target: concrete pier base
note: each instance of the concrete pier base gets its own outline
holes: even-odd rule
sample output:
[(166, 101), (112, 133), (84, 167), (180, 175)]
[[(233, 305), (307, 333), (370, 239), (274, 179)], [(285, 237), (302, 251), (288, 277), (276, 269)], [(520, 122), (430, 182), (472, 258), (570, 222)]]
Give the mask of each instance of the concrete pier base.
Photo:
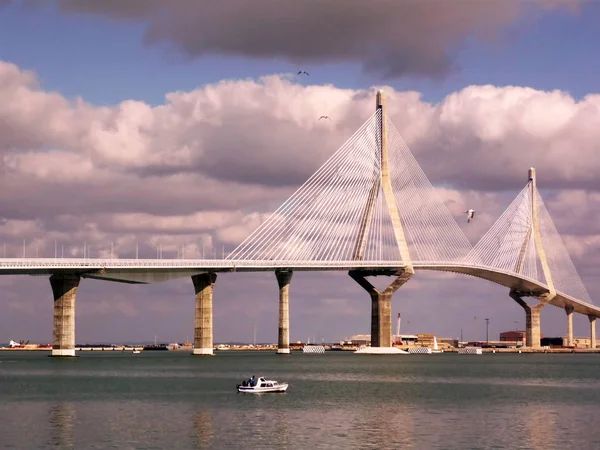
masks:
[(378, 274), (367, 271), (356, 271), (349, 271), (349, 275), (362, 287), (368, 292), (371, 297), (372, 306), (371, 313), (371, 347), (392, 347), (392, 325), (391, 302), (393, 294), (412, 276), (412, 272), (405, 272), (399, 276), (385, 289), (381, 292), (372, 285), (365, 277)]
[(525, 310), (526, 316), (526, 347), (537, 348), (541, 348), (541, 334), (540, 313), (545, 303), (540, 303), (536, 305), (532, 306), (526, 303), (522, 298), (522, 294), (514, 290), (511, 290), (509, 295)]
[(194, 339), (194, 344), (193, 355), (214, 355), (213, 348), (213, 315), (212, 311), (213, 305), (213, 289), (217, 277), (216, 273), (206, 273), (202, 274), (191, 276), (194, 285), (195, 293)]
[(64, 275), (54, 275), (50, 276), (50, 282), (53, 293), (54, 300), (53, 317), (53, 336), (51, 356), (56, 357), (75, 357), (75, 303), (77, 290), (80, 280), (80, 276), (66, 274)]
[(573, 311), (574, 311), (573, 307), (568, 306), (564, 308), (567, 316), (567, 346), (571, 347), (572, 345), (573, 347)]
[(590, 341), (591, 345), (590, 345), (592, 349), (595, 349), (597, 344), (596, 343), (596, 317), (592, 315), (588, 315), (588, 316), (590, 323)]
[(210, 348), (194, 348), (192, 354), (195, 355), (214, 356), (213, 348), (212, 347)]
[(276, 271), (275, 274), (276, 275), (279, 288), (279, 314), (278, 337), (278, 347), (277, 354), (290, 354), (289, 343), (289, 286), (293, 273), (292, 271)]

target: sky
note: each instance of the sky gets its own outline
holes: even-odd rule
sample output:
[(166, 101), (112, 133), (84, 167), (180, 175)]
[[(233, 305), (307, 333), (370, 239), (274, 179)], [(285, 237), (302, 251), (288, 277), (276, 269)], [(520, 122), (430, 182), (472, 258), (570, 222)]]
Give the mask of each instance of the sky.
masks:
[[(596, 156), (599, 140), (600, 3), (590, 1), (528, 0), (435, 2), (371, 0), (368, 7), (360, 0), (298, 0), (293, 2), (225, 0), (214, 2), (172, 1), (0, 0), (0, 242), (7, 257), (28, 257), (81, 256), (85, 244), (91, 257), (107, 256), (111, 245), (119, 257), (152, 257), (160, 245), (164, 257), (197, 257), (230, 252), (335, 152), (373, 112), (375, 89), (385, 88), (389, 116), (472, 244), (481, 238), (526, 183), (528, 167), (536, 167), (544, 202), (594, 303), (600, 305), (598, 270), (600, 259), (600, 161)], [(184, 341), (193, 338), (194, 291), (189, 278), (148, 285), (132, 285), (83, 279), (77, 295), (76, 342)], [(485, 338), (488, 317), (490, 339), (502, 331), (524, 328), (525, 313), (508, 295), (508, 289), (484, 280), (459, 275), (418, 273), (393, 296), (393, 317), (402, 312), (402, 333), (434, 333), (442, 337)], [(332, 342), (370, 331), (370, 298), (345, 272), (297, 273), (291, 279), (290, 340), (314, 339)], [(277, 342), (278, 312), (277, 282), (273, 273), (218, 274), (214, 295), (214, 341), (252, 341), (255, 326), (258, 342)], [(0, 281), (0, 343), (11, 339), (47, 343), (52, 337), (52, 294), (47, 277), (1, 276)], [(565, 311), (549, 305), (542, 310), (542, 334), (549, 336), (565, 335)], [(575, 335), (589, 335), (588, 317), (574, 315)], [(468, 207), (478, 210), (476, 219), (468, 225), (462, 212)], [(332, 122), (317, 119), (328, 114)]]

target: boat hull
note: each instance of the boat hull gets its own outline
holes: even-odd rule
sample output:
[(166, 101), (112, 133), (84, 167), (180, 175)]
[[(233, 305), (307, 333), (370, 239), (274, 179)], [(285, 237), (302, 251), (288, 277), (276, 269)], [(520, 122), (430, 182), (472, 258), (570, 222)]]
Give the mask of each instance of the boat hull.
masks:
[(245, 393), (281, 393), (286, 391), (289, 385), (284, 383), (274, 387), (252, 387), (237, 385), (237, 391)]

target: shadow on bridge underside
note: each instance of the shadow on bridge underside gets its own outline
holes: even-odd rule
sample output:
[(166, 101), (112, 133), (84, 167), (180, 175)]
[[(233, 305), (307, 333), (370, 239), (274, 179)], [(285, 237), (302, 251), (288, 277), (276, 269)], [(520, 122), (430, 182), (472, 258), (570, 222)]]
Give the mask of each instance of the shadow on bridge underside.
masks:
[[(283, 270), (302, 271), (343, 271), (356, 270), (381, 271), (381, 275), (392, 275), (396, 272), (402, 272), (404, 267), (401, 263), (360, 261), (259, 261), (160, 259), (107, 259), (109, 260), (40, 258), (38, 259), (0, 259), (0, 275), (27, 275), (48, 276), (58, 274), (73, 274), (86, 278), (125, 283), (146, 284), (171, 280), (208, 272), (254, 272)], [(494, 268), (456, 262), (413, 262), (414, 271), (427, 270), (462, 274), (484, 279), (511, 289), (515, 289), (525, 296), (538, 297), (549, 292), (548, 286), (526, 276)], [(600, 308), (560, 292), (549, 303), (562, 308), (570, 306), (578, 313), (600, 317)]]
[[(424, 270), (448, 272), (467, 275), (483, 279), (520, 292), (523, 296), (538, 297), (549, 292), (548, 286), (537, 281), (519, 274), (501, 271), (497, 269), (485, 267), (478, 267), (449, 263), (422, 264), (416, 263), (414, 266), (415, 270)], [(572, 307), (574, 311), (581, 314), (599, 316), (600, 310), (597, 306), (587, 303), (563, 293), (557, 291), (556, 295), (549, 303), (555, 306), (563, 308), (568, 307)]]

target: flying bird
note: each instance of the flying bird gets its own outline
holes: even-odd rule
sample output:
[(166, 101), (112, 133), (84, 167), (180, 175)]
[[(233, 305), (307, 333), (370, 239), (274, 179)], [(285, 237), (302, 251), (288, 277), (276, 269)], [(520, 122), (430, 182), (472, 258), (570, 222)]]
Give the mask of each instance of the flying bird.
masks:
[(321, 116), (320, 116), (319, 120), (323, 119), (327, 119), (331, 121), (330, 117), (325, 115)]
[(301, 75), (304, 74), (308, 76), (309, 76), (309, 73), (303, 70), (299, 70), (301, 71), (298, 71), (297, 75)]
[(474, 217), (475, 211), (474, 209), (470, 209), (464, 212), (467, 214), (467, 220), (469, 224)]

